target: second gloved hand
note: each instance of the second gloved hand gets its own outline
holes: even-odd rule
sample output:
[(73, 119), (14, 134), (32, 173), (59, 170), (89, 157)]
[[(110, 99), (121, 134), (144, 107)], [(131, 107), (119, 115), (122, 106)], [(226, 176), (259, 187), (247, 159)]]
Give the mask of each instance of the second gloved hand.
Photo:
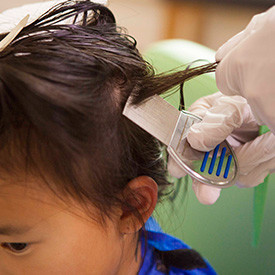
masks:
[[(259, 128), (249, 106), (244, 98), (240, 96), (224, 96), (219, 92), (212, 95), (204, 97), (198, 100), (190, 106), (189, 111), (203, 118), (202, 122), (195, 124), (191, 127), (187, 137), (188, 141), (193, 148), (202, 151), (209, 151), (213, 149), (226, 138), (233, 148), (239, 163), (240, 171), (240, 175), (236, 184), (239, 187), (252, 187), (261, 183), (268, 174), (275, 171), (275, 136), (270, 132), (258, 137), (258, 132)], [(204, 204), (213, 204), (219, 198), (221, 189), (203, 184), (193, 179), (192, 187), (199, 201)], [(171, 175), (179, 178), (185, 176), (185, 172), (181, 169), (171, 157), (169, 157), (168, 166), (168, 170)]]
[(216, 54), (216, 61), (220, 61), (216, 71), (216, 80), (218, 88), (224, 95), (240, 95), (246, 98), (259, 125), (267, 125), (271, 131), (275, 134), (275, 114), (274, 110), (275, 102), (275, 56), (274, 52), (275, 44), (275, 5), (265, 12), (254, 16), (246, 28), (241, 32), (233, 37), (222, 46), (218, 50)]

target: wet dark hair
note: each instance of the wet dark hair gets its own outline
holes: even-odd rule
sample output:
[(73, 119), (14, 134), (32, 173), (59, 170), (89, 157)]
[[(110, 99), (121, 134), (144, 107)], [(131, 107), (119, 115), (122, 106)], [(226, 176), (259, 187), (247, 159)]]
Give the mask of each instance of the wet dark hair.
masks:
[[(122, 110), (129, 96), (133, 96), (133, 104), (140, 104), (155, 94), (161, 94), (195, 76), (214, 71), (216, 64), (210, 64), (187, 70), (156, 75), (152, 66), (144, 60), (136, 47), (136, 40), (117, 26), (113, 13), (105, 6), (87, 1), (68, 1), (55, 6), (23, 29), (16, 38), (0, 55), (0, 177), (5, 180), (5, 175), (21, 178), (25, 175), (34, 175), (42, 178), (47, 187), (65, 202), (68, 197), (75, 199), (84, 206), (90, 203), (99, 209), (100, 221), (104, 226), (106, 217), (110, 218), (114, 206), (122, 205), (142, 219), (134, 207), (119, 197), (131, 179), (145, 174), (154, 179), (158, 185), (158, 203), (164, 198), (171, 184), (167, 178), (166, 163), (162, 155), (164, 148), (160, 142), (122, 115)], [(66, 18), (71, 23), (63, 23)], [(2, 34), (1, 39), (7, 34)]]

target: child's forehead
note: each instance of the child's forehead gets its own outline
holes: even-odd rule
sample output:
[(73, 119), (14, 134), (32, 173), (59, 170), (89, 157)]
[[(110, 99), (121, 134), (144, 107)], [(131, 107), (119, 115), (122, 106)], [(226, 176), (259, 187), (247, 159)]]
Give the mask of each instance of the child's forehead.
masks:
[(80, 215), (74, 215), (77, 211), (74, 207), (71, 210), (68, 205), (63, 204), (58, 201), (52, 196), (50, 191), (35, 189), (27, 189), (23, 186), (12, 184), (4, 184), (0, 183), (0, 228), (8, 226), (8, 227), (13, 226), (19, 228), (25, 227), (30, 228), (26, 234), (37, 234), (34, 232), (48, 232), (47, 234), (54, 231), (59, 227), (61, 222), (64, 226), (70, 224), (72, 221), (75, 222), (79, 220)]
[(45, 194), (43, 192), (39, 192), (38, 190), (26, 192), (26, 187), (18, 185), (12, 184), (4, 184), (0, 183), (0, 226), (5, 226), (9, 225), (16, 226), (25, 226), (32, 227), (36, 225), (41, 224), (42, 221), (46, 221), (50, 217), (61, 211), (54, 204), (50, 199), (50, 197), (46, 198)]
[(21, 183), (9, 182), (0, 180), (0, 204), (1, 214), (4, 210), (7, 212), (15, 211), (19, 213), (19, 212), (23, 212), (28, 209), (32, 212), (41, 209), (41, 214), (44, 213), (53, 211), (62, 208), (62, 202), (55, 197), (52, 192), (46, 188), (39, 187), (39, 185), (33, 182)]
[[(15, 220), (24, 222), (26, 219), (30, 224), (34, 224), (42, 220), (46, 220), (50, 217), (64, 213), (64, 216), (71, 215), (80, 218), (88, 219), (87, 215), (76, 201), (69, 199), (65, 202), (61, 200), (49, 190), (45, 186), (41, 187), (33, 182), (26, 184), (7, 183), (0, 180), (0, 226), (3, 221), (11, 221)], [(92, 211), (96, 214), (96, 209), (91, 206)]]

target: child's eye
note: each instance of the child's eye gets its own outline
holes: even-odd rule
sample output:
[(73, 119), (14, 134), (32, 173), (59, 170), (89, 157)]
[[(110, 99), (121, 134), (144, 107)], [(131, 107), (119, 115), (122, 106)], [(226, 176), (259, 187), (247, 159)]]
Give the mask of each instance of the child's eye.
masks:
[(28, 243), (1, 243), (1, 246), (6, 249), (8, 249), (15, 253), (21, 253), (25, 252), (28, 248), (29, 247)]

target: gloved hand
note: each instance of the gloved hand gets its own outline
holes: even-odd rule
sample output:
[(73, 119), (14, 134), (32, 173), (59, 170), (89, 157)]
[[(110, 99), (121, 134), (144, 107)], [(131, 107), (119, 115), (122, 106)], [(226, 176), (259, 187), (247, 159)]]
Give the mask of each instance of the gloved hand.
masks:
[[(28, 22), (29, 23), (33, 22), (35, 20), (41, 15), (45, 12), (52, 7), (57, 4), (66, 1), (64, 0), (50, 0), (52, 1), (41, 2), (41, 1), (36, 3), (28, 4), (18, 7), (9, 9), (5, 11), (0, 14), (0, 33), (3, 33), (10, 32), (20, 21), (23, 18), (28, 14), (30, 15)], [(102, 4), (106, 4), (109, 0), (93, 0), (93, 2)], [(63, 23), (65, 22), (67, 21), (63, 21)]]
[[(196, 149), (202, 151), (209, 151), (213, 149), (226, 138), (233, 148), (239, 163), (240, 175), (236, 184), (239, 187), (252, 187), (260, 184), (269, 173), (275, 172), (275, 137), (271, 132), (258, 136), (259, 127), (246, 100), (240, 96), (225, 96), (218, 91), (217, 93), (201, 98), (190, 106), (189, 111), (203, 118), (202, 122), (194, 124), (190, 129), (188, 134), (187, 139), (191, 146)], [(193, 179), (192, 187), (199, 201), (204, 204), (213, 204), (219, 198), (221, 189), (203, 184)], [(179, 167), (173, 159), (169, 155), (168, 166), (168, 170), (171, 175), (179, 178), (186, 175), (184, 171)]]
[(275, 46), (275, 5), (265, 12), (254, 16), (250, 22), (244, 30), (233, 37), (218, 49), (215, 60), (220, 62), (216, 70), (216, 80), (219, 90), (226, 95), (240, 95), (246, 98), (259, 125), (267, 125), (271, 131), (275, 134), (275, 114), (274, 110), (275, 102), (275, 56), (274, 52)]

